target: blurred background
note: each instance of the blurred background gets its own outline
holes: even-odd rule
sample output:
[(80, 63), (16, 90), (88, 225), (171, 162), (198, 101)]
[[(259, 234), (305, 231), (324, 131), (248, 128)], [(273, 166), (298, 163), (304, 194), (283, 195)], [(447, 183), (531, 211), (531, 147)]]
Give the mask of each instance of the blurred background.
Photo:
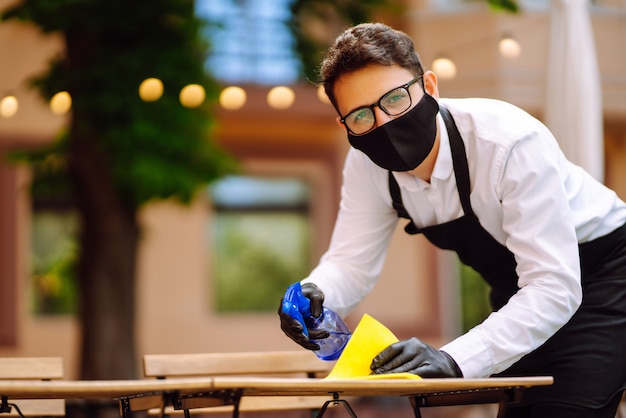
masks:
[[(0, 49), (0, 339), (0, 356), (62, 356), (67, 378), (129, 378), (140, 376), (142, 354), (299, 349), (280, 330), (276, 309), (286, 286), (308, 275), (328, 245), (338, 205), (343, 161), (349, 146), (332, 107), (317, 86), (317, 68), (326, 48), (345, 27), (365, 21), (381, 21), (410, 34), (426, 68), (438, 74), (441, 97), (489, 97), (511, 102), (549, 124), (567, 155), (626, 199), (626, 0), (372, 0), (368, 1), (240, 0), (87, 1), (69, 0), (26, 1), (0, 0)], [(460, 267), (455, 257), (432, 248), (422, 237), (409, 237), (399, 222), (378, 287), (346, 320), (353, 328), (365, 312), (387, 325), (400, 339), (415, 335), (438, 346), (479, 322), (487, 313), (485, 288), (473, 272)]]

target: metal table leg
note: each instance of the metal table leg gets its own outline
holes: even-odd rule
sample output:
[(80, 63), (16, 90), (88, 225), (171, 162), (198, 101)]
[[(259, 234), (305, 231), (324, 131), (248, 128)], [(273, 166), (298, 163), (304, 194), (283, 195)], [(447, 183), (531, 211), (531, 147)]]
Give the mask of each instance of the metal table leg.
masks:
[(325, 402), (319, 412), (316, 418), (321, 418), (324, 414), (328, 406), (332, 403), (333, 407), (341, 403), (345, 407), (349, 414), (353, 418), (358, 418), (350, 406), (348, 402), (342, 399), (339, 399), (339, 395), (336, 391), (333, 395), (333, 399)]

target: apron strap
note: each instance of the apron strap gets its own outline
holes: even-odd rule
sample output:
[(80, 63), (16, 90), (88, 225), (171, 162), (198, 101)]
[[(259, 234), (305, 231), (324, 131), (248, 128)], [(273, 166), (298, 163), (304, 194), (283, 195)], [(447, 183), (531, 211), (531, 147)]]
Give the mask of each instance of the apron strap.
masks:
[(466, 215), (474, 216), (470, 201), (470, 192), (471, 190), (469, 174), (469, 170), (464, 143), (457, 128), (453, 118), (446, 107), (440, 104), (440, 113), (444, 120), (449, 137), (453, 163), (454, 172), (460, 199), (465, 216)]
[(390, 193), (392, 200), (392, 204), (398, 215), (398, 217), (405, 218), (411, 221), (404, 227), (406, 233), (413, 235), (419, 233), (419, 229), (414, 223), (412, 219), (404, 207), (399, 186), (392, 172), (388, 170), (388, 181)]

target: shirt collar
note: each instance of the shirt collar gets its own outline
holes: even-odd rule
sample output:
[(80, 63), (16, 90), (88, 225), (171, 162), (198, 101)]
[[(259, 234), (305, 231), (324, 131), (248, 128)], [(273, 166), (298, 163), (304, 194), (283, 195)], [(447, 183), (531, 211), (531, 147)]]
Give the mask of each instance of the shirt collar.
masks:
[(432, 187), (436, 188), (437, 182), (441, 182), (447, 180), (451, 175), (453, 171), (453, 167), (451, 151), (448, 133), (443, 119), (441, 115), (437, 113), (437, 120), (439, 128), (440, 140), (438, 155), (434, 165), (430, 183), (420, 179), (406, 172), (395, 172), (393, 173), (397, 180), (400, 187), (410, 190), (423, 190)]

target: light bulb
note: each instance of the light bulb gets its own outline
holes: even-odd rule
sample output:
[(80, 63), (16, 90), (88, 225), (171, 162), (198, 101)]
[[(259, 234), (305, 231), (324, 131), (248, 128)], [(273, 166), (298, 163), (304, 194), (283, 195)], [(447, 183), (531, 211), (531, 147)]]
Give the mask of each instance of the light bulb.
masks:
[(195, 84), (189, 84), (181, 89), (179, 99), (182, 105), (189, 108), (199, 107), (204, 101), (206, 97), (205, 89), (201, 85)]
[(152, 102), (158, 100), (162, 96), (164, 89), (163, 83), (160, 79), (156, 78), (147, 78), (140, 84), (139, 89), (139, 94), (141, 99), (147, 102)]
[(50, 107), (53, 113), (60, 115), (64, 114), (70, 110), (72, 104), (72, 100), (70, 94), (66, 91), (62, 91), (57, 93), (51, 98), (50, 103)]
[(271, 89), (268, 93), (267, 98), (267, 102), (272, 108), (277, 109), (287, 109), (294, 103), (295, 99), (295, 95), (294, 91), (290, 88), (285, 86), (278, 86)]
[(246, 92), (243, 88), (235, 86), (226, 87), (220, 94), (219, 99), (220, 104), (224, 109), (231, 110), (237, 110), (241, 108), (245, 105), (247, 98)]
[(0, 102), (0, 115), (5, 118), (10, 118), (14, 116), (17, 112), (19, 107), (18, 101), (16, 97), (12, 95), (10, 95), (3, 98)]
[(455, 77), (457, 72), (456, 66), (453, 61), (445, 57), (441, 57), (434, 60), (432, 64), (432, 69), (439, 78), (444, 79), (451, 79)]
[(326, 93), (323, 85), (320, 85), (317, 89), (317, 96), (319, 100), (323, 103), (327, 104), (331, 104), (331, 102), (329, 98)]
[(499, 50), (502, 56), (509, 58), (516, 58), (520, 56), (521, 52), (521, 47), (519, 43), (514, 39), (510, 37), (503, 37), (499, 42)]

